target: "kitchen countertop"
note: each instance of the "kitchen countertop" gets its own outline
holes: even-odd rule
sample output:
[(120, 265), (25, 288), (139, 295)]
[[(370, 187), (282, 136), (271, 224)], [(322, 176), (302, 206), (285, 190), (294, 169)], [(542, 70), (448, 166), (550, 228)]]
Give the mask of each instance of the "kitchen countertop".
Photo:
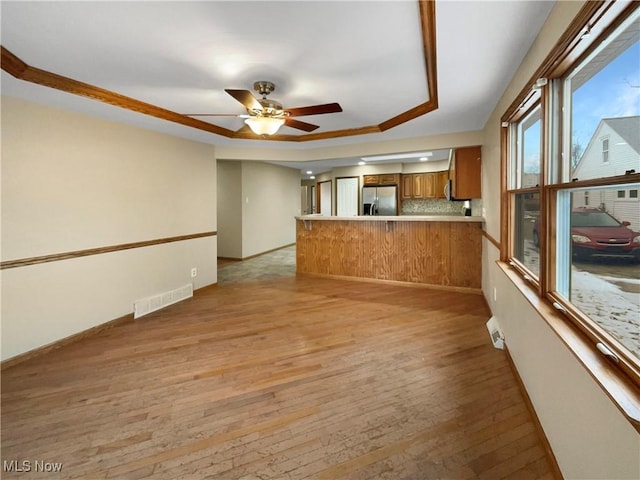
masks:
[(450, 222), (466, 222), (464, 223), (484, 222), (484, 218), (480, 216), (445, 215), (440, 214), (430, 215), (416, 215), (384, 216), (368, 216), (370, 215), (360, 216), (343, 217), (333, 216), (316, 215), (310, 215), (296, 216), (296, 220), (310, 221), (374, 221), (409, 222), (413, 221)]

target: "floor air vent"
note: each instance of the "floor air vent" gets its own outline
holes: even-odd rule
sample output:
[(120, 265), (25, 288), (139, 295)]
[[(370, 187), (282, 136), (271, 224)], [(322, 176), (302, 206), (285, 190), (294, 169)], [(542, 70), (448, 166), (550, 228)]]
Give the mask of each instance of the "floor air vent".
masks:
[(185, 286), (163, 293), (138, 300), (134, 302), (134, 318), (138, 318), (185, 299), (193, 296), (193, 284), (187, 284)]

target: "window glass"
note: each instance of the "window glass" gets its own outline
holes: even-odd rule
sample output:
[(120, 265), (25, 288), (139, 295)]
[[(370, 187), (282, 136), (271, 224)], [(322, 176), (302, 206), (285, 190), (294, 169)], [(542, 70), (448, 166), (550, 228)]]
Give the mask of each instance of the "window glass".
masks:
[(513, 256), (517, 259), (532, 273), (537, 277), (539, 274), (539, 217), (540, 195), (537, 193), (519, 193), (515, 195), (515, 214), (514, 249)]
[(564, 137), (567, 143), (564, 147), (565, 157), (571, 160), (570, 176), (564, 174), (564, 181), (575, 179), (583, 180), (621, 175), (632, 169), (640, 172), (640, 44), (637, 30), (638, 12), (626, 20), (621, 30), (612, 41), (603, 42), (565, 81), (564, 88), (565, 117), (564, 121), (565, 129), (570, 130)]
[[(640, 360), (640, 271), (640, 209), (628, 202), (618, 201), (617, 193), (620, 186), (563, 190), (558, 193), (557, 229), (557, 291), (579, 310), (615, 338)], [(599, 208), (584, 206), (583, 198), (586, 193), (593, 199), (599, 198)], [(625, 189), (638, 189), (640, 183), (625, 185)]]
[(540, 185), (541, 145), (541, 108), (539, 105), (522, 120), (517, 124), (517, 171), (516, 188), (521, 188), (534, 187)]

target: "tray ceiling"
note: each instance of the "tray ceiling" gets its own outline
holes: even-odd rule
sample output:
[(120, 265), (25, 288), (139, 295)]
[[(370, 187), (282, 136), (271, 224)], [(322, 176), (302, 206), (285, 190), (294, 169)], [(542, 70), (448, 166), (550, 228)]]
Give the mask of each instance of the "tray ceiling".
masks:
[[(430, 100), (424, 42), (418, 1), (318, 1), (278, 2), (270, 1), (154, 2), (1, 2), (1, 45), (31, 67), (79, 81), (177, 113), (246, 113), (241, 105), (223, 91), (227, 88), (251, 90), (253, 82), (266, 79), (277, 84), (271, 96), (289, 108), (333, 102), (341, 104), (344, 112), (300, 118), (320, 126), (317, 133), (361, 128), (382, 123)], [(438, 109), (379, 133), (295, 142), (236, 139), (174, 123), (17, 79), (2, 71), (2, 93), (218, 145), (238, 145), (304, 149), (367, 142), (374, 142), (482, 129), (487, 119), (552, 8), (553, 2), (506, 1), (490, 2), (438, 1), (435, 5)], [(243, 119), (231, 116), (198, 118), (233, 132), (243, 126)], [(308, 134), (282, 126), (283, 136)]]

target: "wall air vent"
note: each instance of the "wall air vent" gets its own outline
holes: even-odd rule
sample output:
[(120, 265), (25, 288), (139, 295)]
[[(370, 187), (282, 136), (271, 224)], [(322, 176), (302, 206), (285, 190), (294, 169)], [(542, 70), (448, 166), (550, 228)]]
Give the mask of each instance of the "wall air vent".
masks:
[(134, 318), (138, 318), (193, 296), (193, 284), (188, 284), (170, 291), (140, 299), (134, 302)]

